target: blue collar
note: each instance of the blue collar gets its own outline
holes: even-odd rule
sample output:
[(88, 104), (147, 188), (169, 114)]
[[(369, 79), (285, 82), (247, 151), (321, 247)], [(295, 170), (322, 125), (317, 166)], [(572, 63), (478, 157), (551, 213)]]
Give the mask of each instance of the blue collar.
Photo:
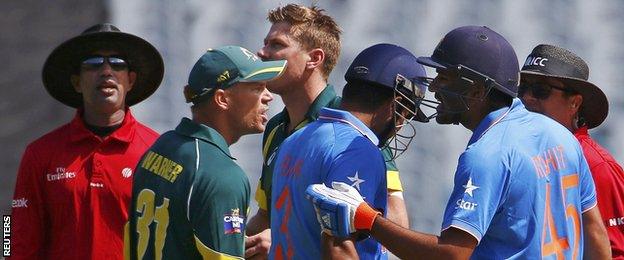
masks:
[(520, 99), (514, 98), (510, 107), (504, 107), (494, 111), (488, 114), (479, 124), (473, 133), (469, 142), (468, 145), (470, 145), (477, 141), (490, 129), (502, 121), (512, 118), (517, 117), (514, 115), (510, 115), (526, 109)]
[(331, 122), (340, 122), (348, 125), (352, 127), (364, 136), (366, 137), (376, 146), (378, 145), (379, 141), (375, 133), (374, 133), (363, 123), (357, 118), (350, 113), (346, 111), (336, 109), (326, 108), (322, 108), (319, 113), (318, 121)]

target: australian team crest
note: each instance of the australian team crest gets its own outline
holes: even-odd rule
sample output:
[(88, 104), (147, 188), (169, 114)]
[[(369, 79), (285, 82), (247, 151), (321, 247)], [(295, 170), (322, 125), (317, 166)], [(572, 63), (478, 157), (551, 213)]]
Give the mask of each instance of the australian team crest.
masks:
[(224, 223), (224, 233), (227, 234), (240, 234), (244, 232), (245, 221), (245, 217), (244, 215), (240, 215), (240, 211), (239, 208), (235, 208), (237, 209), (231, 209), (230, 213), (229, 214), (225, 214), (223, 219)]

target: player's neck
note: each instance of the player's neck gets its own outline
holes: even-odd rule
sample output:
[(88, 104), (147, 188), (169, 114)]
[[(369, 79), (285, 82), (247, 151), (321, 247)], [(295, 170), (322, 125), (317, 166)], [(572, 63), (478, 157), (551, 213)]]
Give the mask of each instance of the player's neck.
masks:
[(327, 85), (327, 82), (321, 78), (315, 80), (311, 80), (315, 77), (311, 77), (301, 86), (294, 86), (289, 93), (283, 94), (281, 96), (283, 102), (284, 102), (289, 118), (288, 132), (292, 132), (300, 122), (302, 122), (311, 105), (314, 101)]
[(350, 113), (357, 118), (365, 125), (370, 129), (373, 130), (372, 127), (373, 120), (374, 116), (370, 113), (360, 112), (348, 109), (342, 108), (346, 110)]
[(202, 124), (211, 128), (217, 131), (223, 138), (227, 144), (229, 146), (235, 143), (243, 135), (236, 131), (231, 123), (233, 122), (227, 118), (219, 115), (213, 116), (207, 116), (200, 114), (194, 114), (192, 120), (197, 123)]
[(118, 125), (122, 123), (125, 117), (125, 108), (120, 109), (113, 112), (107, 112), (109, 111), (104, 112), (91, 109), (85, 106), (82, 117), (85, 122), (89, 125), (98, 127), (102, 127), (113, 126)]

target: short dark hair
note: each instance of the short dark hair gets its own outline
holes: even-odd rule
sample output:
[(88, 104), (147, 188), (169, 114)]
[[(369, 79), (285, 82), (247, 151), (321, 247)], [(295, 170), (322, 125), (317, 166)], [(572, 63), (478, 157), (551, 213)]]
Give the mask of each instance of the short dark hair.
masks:
[(373, 83), (362, 81), (347, 82), (343, 89), (342, 96), (342, 102), (358, 108), (359, 109), (364, 112), (371, 112), (380, 107), (381, 105), (394, 97), (394, 91), (388, 87)]

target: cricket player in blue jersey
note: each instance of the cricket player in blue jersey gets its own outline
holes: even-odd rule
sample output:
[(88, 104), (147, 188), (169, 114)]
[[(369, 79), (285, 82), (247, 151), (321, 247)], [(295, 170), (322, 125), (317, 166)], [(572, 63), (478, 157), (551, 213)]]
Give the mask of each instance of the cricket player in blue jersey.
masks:
[(436, 120), (440, 124), (460, 124), (473, 132), (465, 151), (461, 154), (455, 176), (453, 190), (445, 210), (441, 234), (437, 236), (411, 231), (399, 227), (373, 213), (355, 190), (345, 184), (333, 183), (334, 190), (323, 184), (310, 186), (307, 191), (318, 209), (320, 222), (325, 230), (340, 236), (363, 229), (354, 224), (360, 222), (373, 222), (371, 229), (364, 229), (400, 258), (447, 259), (533, 259), (537, 258), (556, 259), (578, 259), (582, 257), (593, 259), (610, 259), (609, 243), (596, 204), (594, 184), (579, 144), (566, 128), (545, 116), (527, 111), (516, 95), (518, 83), (518, 60), (512, 47), (502, 36), (486, 27), (464, 26), (449, 32), (437, 46), (432, 56), (419, 58), (418, 62), (436, 69), (438, 74), (429, 87), (439, 101)]
[[(404, 125), (409, 125), (410, 130), (414, 130), (409, 120), (428, 121), (425, 115), (417, 109), (426, 89), (423, 81), (426, 76), (423, 66), (417, 63), (417, 58), (404, 48), (389, 44), (377, 44), (366, 49), (357, 56), (349, 68), (345, 76), (347, 83), (343, 91), (343, 97), (340, 109), (323, 108), (320, 112), (318, 120), (302, 128), (286, 139), (281, 146), (277, 156), (273, 178), (273, 188), (271, 212), (271, 232), (272, 242), (269, 257), (273, 259), (325, 259), (329, 257), (343, 259), (349, 255), (366, 259), (387, 259), (387, 253), (378, 242), (370, 238), (338, 240), (333, 241), (333, 237), (326, 236), (327, 240), (321, 241), (321, 232), (313, 205), (305, 198), (305, 190), (310, 184), (319, 183), (329, 184), (334, 181), (344, 182), (357, 189), (374, 208), (385, 213), (387, 206), (386, 168), (380, 149), (389, 139), (394, 137), (398, 129)], [(403, 139), (402, 143), (406, 144), (410, 142)]]

